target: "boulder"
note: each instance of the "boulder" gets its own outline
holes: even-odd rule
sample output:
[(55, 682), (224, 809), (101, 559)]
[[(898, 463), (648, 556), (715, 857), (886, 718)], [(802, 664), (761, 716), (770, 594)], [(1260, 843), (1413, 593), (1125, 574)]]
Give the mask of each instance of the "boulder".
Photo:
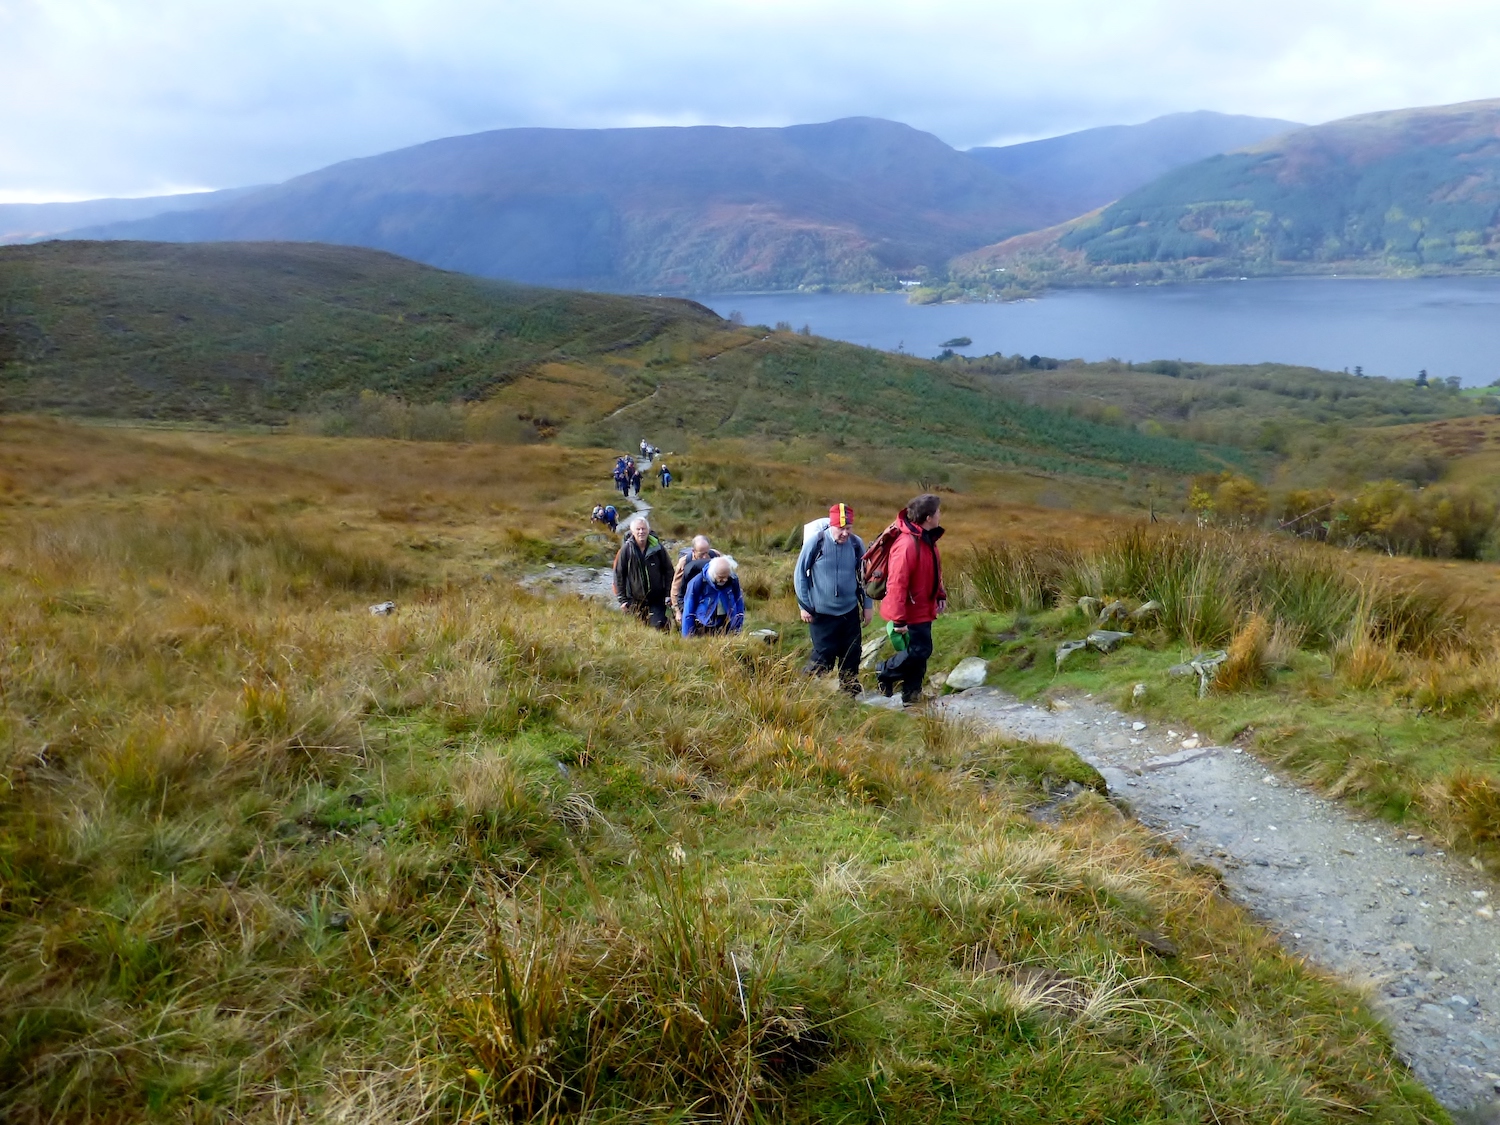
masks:
[(1111, 602), (1101, 610), (1099, 617), (1099, 624), (1108, 624), (1117, 620), (1124, 620), (1130, 616), (1130, 612), (1124, 601), (1116, 600)]
[(946, 686), (953, 691), (960, 692), (982, 685), (985, 681), (988, 669), (988, 662), (978, 657), (966, 657), (947, 675)]
[(1108, 630), (1096, 630), (1088, 635), (1085, 642), (1088, 646), (1102, 653), (1110, 653), (1126, 640), (1133, 636), (1131, 632)]
[(1140, 621), (1159, 616), (1164, 608), (1162, 604), (1154, 600), (1150, 600), (1145, 603), (1129, 614), (1129, 618), (1134, 621)]
[(879, 632), (863, 643), (861, 650), (860, 670), (871, 670), (877, 662), (883, 647), (887, 641), (884, 632)]
[(1083, 596), (1078, 598), (1077, 603), (1078, 609), (1090, 618), (1095, 617), (1100, 612), (1101, 600), (1090, 596)]
[(1065, 641), (1058, 645), (1056, 651), (1056, 666), (1059, 670), (1071, 654), (1084, 650), (1087, 646), (1087, 640)]
[(748, 635), (750, 638), (759, 640), (767, 644), (775, 644), (779, 639), (779, 635), (776, 630), (768, 629), (761, 629), (752, 631)]
[(369, 614), (377, 616), (386, 616), (394, 614), (397, 608), (395, 601), (387, 601), (369, 606)]

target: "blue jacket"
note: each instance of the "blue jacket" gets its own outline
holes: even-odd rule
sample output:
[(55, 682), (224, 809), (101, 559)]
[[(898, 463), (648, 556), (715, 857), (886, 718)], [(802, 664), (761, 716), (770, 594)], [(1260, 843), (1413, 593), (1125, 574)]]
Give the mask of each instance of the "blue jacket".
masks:
[(732, 576), (724, 586), (716, 586), (705, 567), (687, 586), (684, 596), (682, 616), (682, 636), (693, 636), (695, 628), (709, 629), (727, 620), (730, 632), (738, 632), (744, 622), (745, 608), (741, 588), (737, 578)]
[(805, 543), (797, 561), (794, 582), (796, 599), (802, 609), (821, 615), (844, 615), (857, 608), (866, 609), (870, 603), (859, 580), (859, 561), (864, 553), (864, 543), (851, 533), (844, 545), (838, 545), (826, 529)]

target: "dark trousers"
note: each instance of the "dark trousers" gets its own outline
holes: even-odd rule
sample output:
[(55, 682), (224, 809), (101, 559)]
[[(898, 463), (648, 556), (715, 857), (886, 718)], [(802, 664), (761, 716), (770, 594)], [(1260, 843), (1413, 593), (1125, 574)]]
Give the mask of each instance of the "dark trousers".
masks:
[(857, 607), (846, 614), (836, 615), (814, 613), (809, 629), (813, 652), (808, 665), (808, 672), (824, 673), (837, 665), (840, 680), (845, 689), (857, 691), (862, 634), (861, 610)]
[(668, 632), (670, 628), (668, 621), (666, 602), (661, 602), (632, 602), (628, 604), (628, 611), (643, 623), (653, 628)]
[(909, 624), (907, 634), (907, 657), (901, 668), (901, 686), (903, 702), (913, 702), (920, 694), (926, 674), (928, 661), (933, 652), (932, 622), (917, 624)]

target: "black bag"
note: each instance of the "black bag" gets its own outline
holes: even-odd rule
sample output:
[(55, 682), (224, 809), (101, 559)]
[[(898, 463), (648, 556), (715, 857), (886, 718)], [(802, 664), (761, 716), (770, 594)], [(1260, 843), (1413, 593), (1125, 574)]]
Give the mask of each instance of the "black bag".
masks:
[(904, 683), (905, 673), (904, 666), (910, 654), (906, 651), (900, 651), (876, 665), (877, 681), (882, 694), (890, 696), (898, 684)]

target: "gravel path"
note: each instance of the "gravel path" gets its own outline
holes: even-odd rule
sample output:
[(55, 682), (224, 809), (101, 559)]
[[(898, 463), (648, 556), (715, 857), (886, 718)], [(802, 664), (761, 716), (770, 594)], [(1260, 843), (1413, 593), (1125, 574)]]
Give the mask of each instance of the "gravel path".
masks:
[[(548, 563), (545, 571), (520, 579), (520, 586), (534, 592), (547, 591), (611, 601), (613, 596), (612, 570), (608, 567), (562, 566)], [(622, 541), (633, 521), (653, 510), (651, 505), (637, 497), (630, 497), (634, 512), (618, 523), (618, 533)]]
[(1485, 1119), (1500, 1119), (1500, 922), (1494, 917), (1495, 891), (1483, 874), (1412, 835), (1363, 819), (1285, 779), (1239, 748), (1201, 745), (1191, 730), (1135, 720), (1088, 698), (1061, 701), (1055, 709), (1024, 703), (995, 688), (979, 688), (943, 699), (945, 713), (1009, 735), (1064, 744), (1095, 767), (1141, 822), (1171, 838), (1186, 854), (1219, 867), (1232, 896), (1250, 908), (1290, 949), (1369, 988), (1393, 1035), (1398, 1051), (1439, 1100), (1452, 1109), (1485, 1109)]

